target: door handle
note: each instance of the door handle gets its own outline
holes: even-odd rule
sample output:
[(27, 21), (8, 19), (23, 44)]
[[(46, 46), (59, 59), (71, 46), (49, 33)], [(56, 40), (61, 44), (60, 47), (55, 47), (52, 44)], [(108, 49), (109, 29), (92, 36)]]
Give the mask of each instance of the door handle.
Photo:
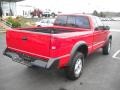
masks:
[(28, 38), (26, 37), (22, 37), (22, 40), (28, 40)]

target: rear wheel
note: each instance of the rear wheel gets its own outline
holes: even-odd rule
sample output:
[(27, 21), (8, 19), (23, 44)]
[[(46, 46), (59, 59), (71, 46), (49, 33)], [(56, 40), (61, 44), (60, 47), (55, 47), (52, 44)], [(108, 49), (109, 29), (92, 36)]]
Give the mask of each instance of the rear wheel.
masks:
[(109, 39), (107, 44), (103, 47), (103, 53), (104, 55), (108, 55), (110, 53), (112, 44), (112, 40), (110, 39)]
[(82, 72), (83, 68), (84, 55), (80, 52), (77, 52), (74, 56), (70, 62), (69, 66), (66, 68), (66, 73), (68, 78), (72, 80), (75, 80), (79, 78)]

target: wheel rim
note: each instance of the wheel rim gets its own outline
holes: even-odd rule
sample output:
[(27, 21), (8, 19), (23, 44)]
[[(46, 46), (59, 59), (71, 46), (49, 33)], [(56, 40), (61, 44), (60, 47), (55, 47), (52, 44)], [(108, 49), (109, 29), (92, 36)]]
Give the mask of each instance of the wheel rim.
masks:
[(82, 68), (82, 59), (80, 58), (78, 58), (75, 65), (74, 72), (76, 77), (78, 77), (80, 75)]

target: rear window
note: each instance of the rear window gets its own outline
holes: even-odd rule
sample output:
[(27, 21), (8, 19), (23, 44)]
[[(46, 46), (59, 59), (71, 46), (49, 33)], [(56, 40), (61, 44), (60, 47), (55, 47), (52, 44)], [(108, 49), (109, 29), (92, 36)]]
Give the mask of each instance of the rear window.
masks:
[(67, 20), (67, 16), (58, 16), (55, 21), (54, 25), (64, 25), (62, 26), (66, 25)]
[(67, 26), (74, 27), (75, 27), (75, 17), (73, 16), (68, 16), (67, 21)]
[(54, 25), (67, 26), (79, 28), (84, 28), (89, 29), (90, 27), (89, 19), (87, 17), (83, 16), (58, 16), (56, 20), (55, 21)]

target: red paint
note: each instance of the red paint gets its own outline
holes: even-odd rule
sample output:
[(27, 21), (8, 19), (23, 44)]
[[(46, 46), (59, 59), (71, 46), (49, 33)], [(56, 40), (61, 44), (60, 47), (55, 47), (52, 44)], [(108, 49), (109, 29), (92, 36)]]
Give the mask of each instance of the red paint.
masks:
[[(84, 41), (88, 47), (88, 54), (92, 53), (93, 52), (97, 49), (102, 47), (105, 43), (110, 32), (109, 30), (101, 30), (95, 31), (94, 23), (91, 17), (91, 16), (82, 15), (88, 18), (90, 23), (90, 29), (79, 28), (71, 27), (57, 26), (47, 27), (50, 28), (54, 28), (66, 30), (70, 30), (74, 32), (61, 33), (57, 34), (53, 34), (37, 32), (33, 32), (29, 31), (36, 28), (36, 27), (30, 28), (23, 28), (7, 30), (6, 36), (7, 46), (8, 48), (13, 50), (16, 51), (29, 55), (34, 57), (43, 58), (47, 60), (51, 58), (55, 58), (62, 57), (60, 58), (59, 63), (59, 67), (63, 67), (67, 65), (69, 61), (72, 49), (75, 44), (80, 41)], [(25, 37), (28, 39), (26, 40), (22, 40), (23, 37)], [(69, 56), (63, 57), (61, 56), (67, 55)], [(38, 27), (39, 28), (46, 28), (44, 27)]]

